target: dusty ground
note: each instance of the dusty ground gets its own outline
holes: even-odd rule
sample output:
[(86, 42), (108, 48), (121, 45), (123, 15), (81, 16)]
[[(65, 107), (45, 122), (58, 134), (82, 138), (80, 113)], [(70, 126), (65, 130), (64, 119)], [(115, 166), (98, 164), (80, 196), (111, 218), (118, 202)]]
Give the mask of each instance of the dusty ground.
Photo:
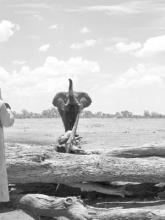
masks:
[[(111, 148), (116, 148), (122, 146), (131, 146), (129, 145), (139, 146), (148, 143), (159, 143), (165, 141), (165, 119), (80, 119), (78, 127), (78, 132), (83, 138), (83, 145), (84, 149), (98, 150), (103, 149), (101, 150), (107, 151)], [(53, 144), (56, 140), (59, 135), (63, 134), (64, 130), (62, 123), (60, 118), (56, 119), (16, 119), (14, 127), (5, 129), (6, 142), (9, 142), (45, 144)]]
[(25, 213), (21, 210), (16, 210), (12, 211), (6, 212), (0, 214), (0, 220), (34, 220), (34, 219)]

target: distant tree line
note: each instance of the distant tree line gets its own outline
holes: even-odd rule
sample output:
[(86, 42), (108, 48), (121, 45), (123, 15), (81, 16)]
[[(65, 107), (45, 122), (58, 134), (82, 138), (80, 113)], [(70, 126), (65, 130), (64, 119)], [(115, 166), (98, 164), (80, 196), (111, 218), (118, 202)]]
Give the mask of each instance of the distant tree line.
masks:
[[(122, 112), (117, 112), (114, 114), (104, 113), (100, 111), (95, 113), (94, 113), (91, 111), (86, 111), (84, 110), (81, 114), (80, 118), (165, 118), (165, 115), (155, 112), (149, 112), (148, 110), (144, 111), (144, 114), (142, 115), (137, 115), (127, 110), (121, 111)], [(49, 109), (44, 110), (40, 113), (37, 113), (31, 112), (25, 109), (23, 109), (21, 113), (14, 112), (15, 117), (18, 118), (52, 118), (56, 118), (60, 117), (59, 114), (58, 110), (55, 108), (51, 108)]]

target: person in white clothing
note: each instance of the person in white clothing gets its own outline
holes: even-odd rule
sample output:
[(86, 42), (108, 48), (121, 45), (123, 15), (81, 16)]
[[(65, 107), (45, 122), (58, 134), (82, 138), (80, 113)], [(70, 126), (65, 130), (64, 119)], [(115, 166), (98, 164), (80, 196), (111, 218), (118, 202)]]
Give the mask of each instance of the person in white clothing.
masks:
[(5, 153), (4, 136), (3, 127), (9, 127), (13, 125), (14, 121), (14, 116), (12, 112), (9, 104), (2, 101), (1, 94), (0, 93), (0, 202), (8, 202), (9, 200), (8, 182), (6, 167), (5, 160)]

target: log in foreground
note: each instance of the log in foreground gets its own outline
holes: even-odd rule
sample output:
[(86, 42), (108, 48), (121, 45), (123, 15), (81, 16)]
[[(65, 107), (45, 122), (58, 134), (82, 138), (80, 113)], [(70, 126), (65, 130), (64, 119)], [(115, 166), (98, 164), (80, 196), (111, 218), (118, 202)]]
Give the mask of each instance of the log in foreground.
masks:
[(20, 144), (9, 144), (7, 151), (7, 165), (8, 171), (9, 183), (25, 183), (36, 182), (63, 183), (65, 184), (70, 183), (91, 182), (106, 182), (104, 181), (113, 182), (111, 181), (149, 182), (156, 183), (161, 182), (165, 182), (165, 158), (156, 157), (140, 158), (126, 158), (116, 157), (112, 156), (112, 152), (107, 154), (85, 155), (73, 155), (65, 153), (58, 153), (54, 151), (54, 146), (40, 146)]
[(165, 219), (165, 210), (156, 210), (152, 211), (149, 208), (145, 210), (136, 208), (132, 209), (120, 209), (122, 208), (112, 209), (96, 208), (89, 206), (85, 206), (82, 201), (78, 198), (74, 197), (60, 198), (56, 197), (52, 197), (41, 194), (27, 194), (20, 199), (19, 204), (19, 208), (23, 209), (26, 213), (33, 217), (33, 218), (38, 219), (43, 216), (54, 217), (64, 217), (71, 220), (85, 220), (94, 219), (107, 220), (111, 219), (118, 220), (118, 219), (123, 220), (129, 219), (136, 220), (156, 220)]
[(56, 197), (52, 197), (40, 194), (27, 194), (20, 199), (19, 203), (19, 207), (25, 211), (27, 213), (36, 218), (41, 216), (56, 217), (61, 217), (61, 216), (65, 217), (69, 219), (75, 219), (80, 220), (91, 219), (91, 217), (88, 213), (88, 212), (87, 208), (83, 205), (83, 202), (75, 197), (60, 198)]
[[(117, 209), (118, 210), (110, 211), (105, 211), (104, 214), (98, 214), (98, 216), (97, 218), (93, 218), (93, 220), (99, 219), (102, 220), (129, 220), (127, 219), (136, 220), (164, 220), (164, 214), (160, 214), (159, 210), (158, 209), (153, 211), (151, 210), (145, 210), (131, 209), (127, 210)], [(16, 211), (12, 211), (4, 213), (0, 213), (0, 220), (35, 220), (56, 220), (70, 220), (65, 217), (55, 217), (53, 218), (49, 217), (45, 217), (35, 218), (26, 213), (22, 210), (14, 210)], [(83, 220), (81, 219), (73, 219), (76, 220)]]

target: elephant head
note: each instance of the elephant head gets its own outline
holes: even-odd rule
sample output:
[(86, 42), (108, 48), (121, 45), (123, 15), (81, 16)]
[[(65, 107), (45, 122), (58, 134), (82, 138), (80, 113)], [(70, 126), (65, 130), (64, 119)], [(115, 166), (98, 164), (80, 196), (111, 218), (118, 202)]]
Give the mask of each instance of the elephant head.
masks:
[(88, 94), (84, 92), (77, 92), (73, 91), (73, 83), (71, 79), (69, 79), (69, 87), (68, 92), (61, 92), (56, 94), (52, 102), (55, 107), (57, 107), (58, 110), (62, 119), (65, 129), (65, 131), (72, 130), (73, 127), (78, 113), (82, 110), (90, 105), (92, 101)]

